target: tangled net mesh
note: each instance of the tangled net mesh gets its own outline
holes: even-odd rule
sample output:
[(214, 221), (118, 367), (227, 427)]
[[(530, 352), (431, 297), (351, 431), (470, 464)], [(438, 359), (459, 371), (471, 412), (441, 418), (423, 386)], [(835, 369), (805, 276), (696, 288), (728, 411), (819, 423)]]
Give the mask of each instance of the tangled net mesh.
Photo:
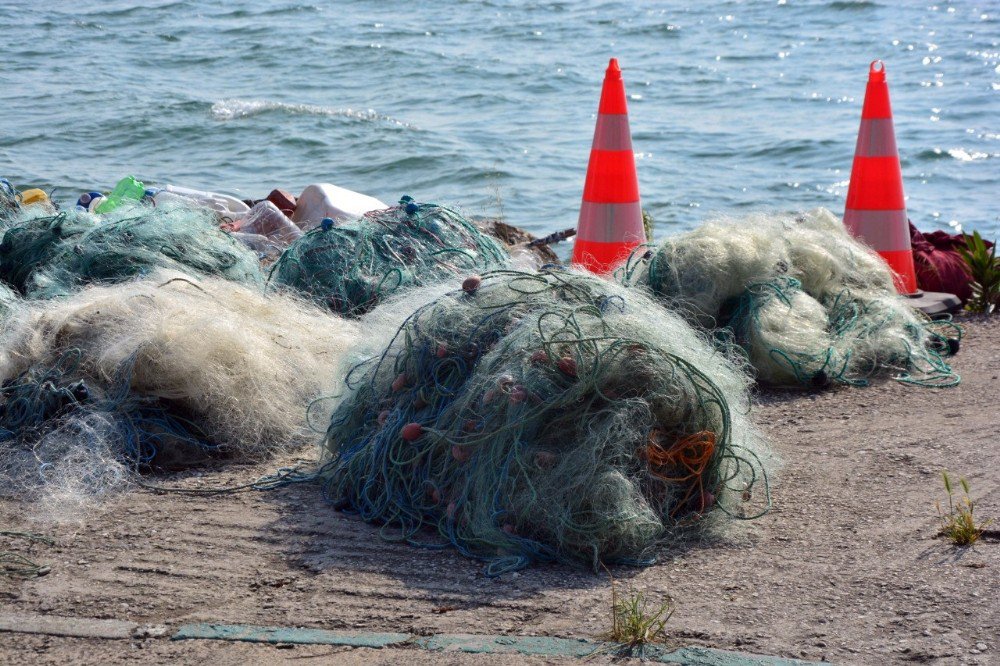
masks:
[(659, 247), (638, 249), (616, 276), (622, 283), (647, 287), (663, 302), (706, 330), (713, 330), (720, 345), (734, 345), (743, 350), (761, 383), (776, 386), (823, 388), (834, 383), (864, 385), (874, 376), (889, 375), (902, 382), (937, 387), (953, 386), (960, 380), (943, 358), (955, 352), (962, 331), (948, 322), (933, 322), (896, 294), (890, 269), (879, 256), (850, 236), (836, 217), (824, 209), (796, 217), (758, 216), (738, 221), (710, 222), (693, 231), (668, 238)]
[(128, 446), (122, 435), (129, 434), (114, 413), (91, 411), (78, 413), (75, 417), (60, 419), (31, 439), (0, 439), (0, 497), (17, 500), (24, 504), (26, 518), (48, 522), (71, 522), (83, 520), (106, 501), (120, 495), (132, 487), (137, 466), (123, 457), (122, 453)]
[(404, 196), (397, 207), (369, 212), (357, 221), (340, 226), (325, 223), (309, 232), (292, 244), (272, 267), (268, 283), (274, 287), (296, 290), (337, 313), (353, 316), (365, 313), (387, 297), (410, 287), (426, 284), (471, 270), (482, 271), (503, 268), (509, 266), (509, 256), (502, 243), (483, 232), (455, 211), (435, 204), (419, 204)]
[(765, 472), (771, 462), (762, 437), (748, 418), (747, 376), (679, 317), (659, 307), (636, 290), (628, 290), (592, 276), (568, 272), (527, 273), (498, 271), (465, 280), (462, 289), (445, 294), (410, 314), (382, 354), (353, 368), (346, 379), (351, 392), (334, 412), (326, 438), (325, 492), (339, 507), (380, 525), (383, 538), (434, 547), (451, 544), (467, 555), (488, 560), (487, 574), (496, 575), (537, 561), (651, 563), (655, 548), (682, 527), (707, 527), (719, 513), (748, 519), (763, 514), (769, 502)]
[(0, 326), (6, 318), (10, 316), (17, 306), (19, 301), (18, 295), (12, 290), (0, 281)]
[(162, 269), (178, 270), (193, 275), (213, 275), (248, 284), (262, 284), (263, 280), (256, 254), (217, 228), (210, 211), (174, 201), (155, 207), (135, 202), (123, 206), (102, 217), (80, 210), (64, 211), (55, 215), (18, 220), (6, 233), (0, 246), (0, 277), (29, 298), (46, 298), (67, 295), (85, 285), (115, 283)]
[(0, 178), (0, 234), (2, 234), (19, 215), (21, 207), (17, 197), (18, 193), (16, 189), (7, 179)]
[[(54, 492), (67, 489), (99, 496), (106, 480), (119, 478), (119, 468), (134, 470), (191, 466), (215, 456), (252, 460), (314, 441), (306, 420), (306, 409), (317, 397), (328, 394), (357, 339), (357, 326), (290, 297), (270, 295), (220, 279), (195, 280), (177, 273), (160, 273), (148, 279), (105, 287), (90, 287), (62, 300), (26, 302), (15, 320), (7, 320), (0, 338), (0, 448), (3, 452), (1, 468), (9, 471), (8, 487), (43, 486)], [(72, 460), (91, 460), (74, 472)]]
[[(65, 213), (33, 218), (21, 215), (6, 232), (0, 242), (0, 278), (23, 295), (32, 289), (32, 276), (38, 271), (48, 268), (56, 255), (65, 247), (71, 247), (88, 232), (97, 228), (97, 218), (87, 214)], [(28, 207), (25, 212), (34, 207)]]

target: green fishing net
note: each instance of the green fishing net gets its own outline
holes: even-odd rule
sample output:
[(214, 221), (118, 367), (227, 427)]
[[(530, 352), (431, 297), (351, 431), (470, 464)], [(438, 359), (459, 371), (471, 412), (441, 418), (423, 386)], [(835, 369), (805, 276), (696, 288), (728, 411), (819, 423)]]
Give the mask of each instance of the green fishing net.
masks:
[(73, 212), (61, 212), (55, 215), (37, 218), (19, 219), (6, 232), (0, 245), (0, 278), (25, 295), (31, 288), (31, 279), (34, 274), (49, 267), (54, 258), (65, 247), (73, 247), (77, 240), (89, 231), (96, 229), (98, 222), (95, 217), (85, 213)]
[(364, 313), (388, 296), (406, 288), (426, 284), (466, 271), (485, 271), (509, 266), (509, 257), (502, 243), (484, 233), (454, 210), (433, 204), (417, 204), (409, 197), (403, 197), (397, 207), (369, 212), (358, 220), (336, 227), (328, 220), (293, 243), (273, 266), (269, 280), (271, 287), (293, 289), (338, 313), (352, 316)]
[(261, 284), (263, 280), (256, 255), (217, 227), (210, 211), (181, 204), (168, 204), (157, 207), (136, 203), (118, 208), (112, 213), (100, 216), (78, 210), (60, 212), (56, 215), (25, 220), (9, 229), (0, 244), (0, 277), (30, 298), (46, 298), (68, 294), (87, 284), (118, 282), (164, 269), (177, 270), (196, 275), (212, 275), (243, 283)]
[(346, 381), (351, 391), (335, 411), (326, 438), (325, 492), (338, 506), (380, 526), (383, 538), (433, 547), (451, 544), (465, 554), (489, 561), (488, 574), (499, 574), (539, 561), (581, 562), (597, 568), (601, 563), (650, 563), (658, 545), (684, 533), (711, 525), (713, 516), (755, 517), (767, 510), (767, 456), (765, 442), (748, 417), (747, 376), (682, 319), (639, 293), (593, 276), (564, 271), (530, 273), (499, 271), (466, 279), (462, 289), (444, 294), (409, 315), (383, 353), (351, 370)]

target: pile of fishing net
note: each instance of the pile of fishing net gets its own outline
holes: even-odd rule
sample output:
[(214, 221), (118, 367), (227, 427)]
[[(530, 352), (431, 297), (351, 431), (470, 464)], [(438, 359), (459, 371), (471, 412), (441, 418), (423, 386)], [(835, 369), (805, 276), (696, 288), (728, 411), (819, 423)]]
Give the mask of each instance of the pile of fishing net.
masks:
[(361, 219), (338, 226), (328, 220), (293, 243), (273, 266), (269, 281), (272, 286), (296, 290), (335, 312), (347, 315), (358, 315), (368, 311), (388, 296), (410, 287), (428, 284), (462, 273), (506, 268), (509, 264), (509, 256), (502, 243), (486, 234), (455, 211), (433, 204), (418, 204), (405, 195), (398, 206), (366, 213)]
[(491, 561), (486, 573), (496, 575), (538, 561), (572, 561), (590, 564), (649, 562), (657, 546), (686, 526), (707, 526), (718, 513), (747, 518), (759, 516), (768, 504), (765, 443), (748, 417), (747, 376), (681, 318), (656, 305), (637, 290), (629, 290), (593, 276), (561, 271), (530, 273), (499, 271), (466, 279), (462, 288), (440, 296), (409, 315), (383, 353), (348, 373), (349, 394), (334, 412), (326, 438), (325, 493), (339, 506), (381, 526), (382, 537), (431, 547), (452, 544), (464, 554)]
[(932, 322), (895, 293), (890, 269), (878, 255), (851, 237), (831, 212), (821, 209), (798, 217), (758, 216), (737, 221), (710, 222), (693, 231), (668, 238), (655, 249), (640, 248), (617, 275), (625, 284), (646, 286), (667, 306), (677, 310), (705, 329), (714, 331), (720, 345), (734, 344), (745, 351), (759, 381), (768, 385), (823, 387), (835, 382), (862, 385), (876, 375), (891, 375), (899, 381), (940, 387), (955, 385), (960, 380), (943, 358), (957, 351), (957, 327)]
[(138, 203), (123, 206), (101, 217), (78, 209), (34, 218), (38, 206), (24, 206), (4, 235), (0, 248), (0, 278), (29, 298), (45, 298), (69, 294), (85, 285), (115, 283), (163, 269), (180, 271), (193, 275), (221, 276), (239, 283), (258, 284), (263, 282), (257, 256), (229, 235), (219, 230), (210, 211), (177, 202), (155, 207)]
[[(357, 325), (287, 296), (270, 295), (220, 279), (193, 279), (177, 273), (160, 273), (147, 279), (105, 287), (92, 287), (60, 300), (26, 302), (16, 319), (7, 320), (0, 336), (0, 468), (6, 469), (8, 489), (26, 481), (68, 474), (74, 480), (107, 474), (108, 469), (187, 466), (217, 456), (252, 460), (311, 441), (314, 436), (306, 423), (307, 408), (317, 397), (329, 394), (339, 369), (357, 340)], [(72, 461), (85, 458), (96, 461), (89, 470)]]

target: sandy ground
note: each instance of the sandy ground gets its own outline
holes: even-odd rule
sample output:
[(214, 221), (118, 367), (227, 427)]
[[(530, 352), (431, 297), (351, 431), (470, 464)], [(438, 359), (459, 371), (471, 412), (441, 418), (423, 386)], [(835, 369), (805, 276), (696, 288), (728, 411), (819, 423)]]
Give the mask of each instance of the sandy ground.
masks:
[[(865, 389), (841, 389), (821, 394), (766, 394), (758, 397), (757, 416), (786, 462), (773, 492), (774, 510), (724, 541), (665, 553), (658, 565), (645, 569), (615, 569), (616, 578), (653, 596), (670, 594), (678, 605), (668, 631), (675, 643), (859, 664), (914, 662), (1000, 664), (1000, 541), (989, 539), (970, 549), (958, 549), (939, 538), (935, 500), (944, 497), (939, 476), (942, 467), (968, 476), (980, 515), (1000, 517), (1000, 379), (1000, 319), (968, 322), (966, 339), (954, 364), (964, 379), (959, 388), (933, 391), (889, 382)], [(434, 552), (381, 542), (375, 528), (333, 511), (313, 485), (301, 485), (264, 493), (203, 497), (133, 493), (81, 525), (56, 526), (25, 523), (20, 505), (0, 502), (0, 527), (41, 531), (57, 538), (57, 546), (30, 546), (0, 536), (0, 549), (16, 548), (53, 568), (47, 576), (22, 582), (0, 577), (0, 612), (122, 619), (169, 626), (200, 621), (382, 631), (528, 634), (594, 638), (608, 628), (608, 577), (561, 566), (540, 566), (496, 580), (483, 577), (481, 564), (449, 551)], [(0, 638), (0, 662), (55, 664), (133, 660), (176, 663), (319, 662), (358, 663), (526, 663), (525, 658), (435, 654), (415, 651), (251, 645), (200, 641), (76, 639), (9, 633)], [(228, 469), (158, 479), (189, 486), (247, 481), (275, 466)]]

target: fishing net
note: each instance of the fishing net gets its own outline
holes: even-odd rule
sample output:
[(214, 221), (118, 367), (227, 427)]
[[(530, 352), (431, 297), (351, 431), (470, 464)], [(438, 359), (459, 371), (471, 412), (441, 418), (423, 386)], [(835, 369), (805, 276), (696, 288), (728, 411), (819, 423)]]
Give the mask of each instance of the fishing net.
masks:
[(9, 316), (16, 307), (19, 300), (17, 294), (0, 281), (0, 325)]
[(8, 321), (0, 341), (0, 439), (6, 454), (48, 470), (62, 450), (89, 451), (97, 460), (111, 458), (133, 468), (186, 466), (216, 455), (251, 460), (312, 441), (305, 414), (310, 403), (333, 388), (333, 378), (357, 339), (357, 325), (285, 296), (265, 296), (255, 290), (219, 279), (194, 280), (176, 273), (160, 274), (142, 281), (86, 289), (61, 300), (28, 302), (17, 319)]
[(326, 222), (303, 236), (289, 247), (272, 268), (269, 280), (272, 286), (290, 288), (306, 295), (335, 312), (347, 315), (359, 315), (369, 310), (388, 296), (410, 287), (426, 284), (464, 272), (489, 270), (507, 267), (510, 259), (502, 244), (482, 231), (453, 210), (433, 204), (417, 204), (409, 197), (403, 197), (398, 207), (368, 212), (359, 220), (339, 226)]
[(821, 209), (798, 217), (759, 216), (736, 222), (710, 222), (695, 230), (666, 239), (659, 247), (638, 249), (617, 276), (623, 283), (648, 287), (663, 303), (680, 311), (704, 329), (714, 330), (720, 345), (734, 344), (743, 350), (761, 383), (778, 386), (824, 387), (834, 383), (865, 385), (873, 376), (890, 375), (899, 381), (938, 387), (955, 385), (960, 380), (943, 358), (955, 352), (961, 331), (950, 323), (932, 322), (895, 293), (891, 271), (879, 256), (851, 237), (830, 211)]
[(53, 216), (32, 219), (7, 231), (0, 246), (0, 277), (30, 298), (46, 298), (68, 294), (87, 284), (115, 283), (162, 269), (178, 270), (192, 275), (213, 275), (248, 284), (259, 284), (263, 281), (256, 255), (217, 227), (210, 212), (180, 202), (154, 207), (138, 203), (124, 205), (103, 217), (77, 210), (65, 211)]
[(654, 548), (682, 527), (708, 526), (719, 513), (748, 519), (762, 514), (768, 503), (763, 440), (747, 416), (747, 376), (680, 318), (641, 295), (593, 276), (561, 271), (534, 273), (499, 271), (466, 279), (462, 289), (446, 293), (410, 314), (382, 354), (352, 369), (346, 380), (351, 392), (334, 412), (326, 439), (325, 492), (339, 507), (380, 525), (383, 538), (434, 547), (451, 544), (465, 554), (490, 561), (487, 572), (493, 576), (538, 561), (650, 563)]
[(32, 288), (31, 279), (37, 271), (46, 269), (63, 248), (72, 246), (88, 232), (97, 228), (97, 217), (88, 214), (76, 212), (63, 212), (55, 215), (32, 218), (22, 214), (3, 236), (0, 246), (0, 278), (24, 295)]
[(25, 517), (48, 522), (70, 522), (82, 520), (104, 501), (119, 495), (132, 486), (135, 475), (135, 464), (123, 458), (122, 451), (127, 450), (129, 429), (124, 421), (113, 412), (90, 410), (54, 421), (50, 427), (31, 440), (8, 439), (0, 441), (0, 497), (19, 500), (25, 508)]
[(0, 235), (4, 232), (17, 217), (20, 212), (20, 205), (17, 196), (17, 191), (8, 180), (0, 178)]

